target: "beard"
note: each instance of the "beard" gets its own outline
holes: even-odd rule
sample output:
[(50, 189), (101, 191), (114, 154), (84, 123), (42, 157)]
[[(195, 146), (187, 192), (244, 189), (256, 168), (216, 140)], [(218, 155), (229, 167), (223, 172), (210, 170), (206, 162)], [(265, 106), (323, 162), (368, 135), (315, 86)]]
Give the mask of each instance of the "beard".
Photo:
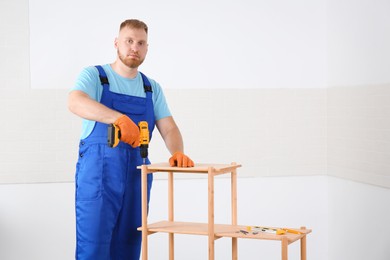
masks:
[(119, 50), (117, 51), (118, 57), (122, 62), (123, 63), (128, 67), (133, 69), (137, 68), (143, 63), (144, 59), (137, 59), (139, 60), (129, 57), (125, 56), (119, 53)]

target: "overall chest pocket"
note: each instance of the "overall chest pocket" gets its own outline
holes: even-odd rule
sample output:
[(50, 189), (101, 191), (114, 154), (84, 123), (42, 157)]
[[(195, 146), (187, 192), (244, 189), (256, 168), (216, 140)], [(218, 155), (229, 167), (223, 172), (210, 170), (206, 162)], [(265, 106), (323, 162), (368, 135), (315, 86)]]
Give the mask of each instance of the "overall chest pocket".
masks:
[(131, 97), (127, 97), (126, 99), (114, 100), (113, 103), (113, 108), (118, 111), (125, 114), (141, 115), (145, 114), (146, 110), (146, 100), (145, 98)]

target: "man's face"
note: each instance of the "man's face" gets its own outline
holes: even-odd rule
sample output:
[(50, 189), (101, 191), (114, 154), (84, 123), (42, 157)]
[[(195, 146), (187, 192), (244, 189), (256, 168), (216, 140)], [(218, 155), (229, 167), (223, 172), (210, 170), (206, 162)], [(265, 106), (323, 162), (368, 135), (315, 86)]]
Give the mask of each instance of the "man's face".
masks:
[(130, 68), (137, 68), (141, 65), (145, 58), (148, 50), (147, 36), (146, 32), (142, 29), (134, 29), (126, 27), (119, 32), (119, 36), (115, 40), (115, 46), (117, 50), (118, 57), (124, 64)]

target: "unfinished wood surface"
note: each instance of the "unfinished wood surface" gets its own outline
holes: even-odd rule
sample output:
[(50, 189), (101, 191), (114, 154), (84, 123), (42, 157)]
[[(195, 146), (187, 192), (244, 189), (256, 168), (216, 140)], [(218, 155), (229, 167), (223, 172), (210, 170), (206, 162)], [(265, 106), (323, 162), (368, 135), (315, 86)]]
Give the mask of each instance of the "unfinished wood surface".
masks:
[[(238, 220), (237, 219), (237, 170), (233, 169), (231, 173), (231, 212), (232, 225), (237, 225)], [(238, 258), (238, 238), (232, 237), (232, 260), (237, 260)], [(232, 163), (232, 165), (236, 165), (236, 163)]]
[(147, 175), (148, 173), (146, 165), (143, 165), (141, 169), (141, 188), (142, 206), (141, 211), (142, 209), (142, 258), (143, 260), (147, 260), (148, 258), (148, 246), (147, 244), (148, 240), (147, 219)]
[(215, 240), (214, 233), (215, 235), (214, 228), (214, 173), (215, 175), (214, 169), (216, 168), (210, 167), (208, 169), (208, 232), (209, 252), (209, 260), (214, 260), (214, 252)]
[[(245, 234), (239, 231), (242, 230), (246, 231), (247, 226), (240, 225), (214, 224), (215, 236), (219, 238), (220, 237), (230, 237), (251, 239), (270, 240), (274, 240), (281, 241), (285, 236), (289, 244), (298, 240), (310, 233), (311, 233), (311, 229), (301, 229), (297, 228), (294, 230), (299, 230), (301, 234), (288, 233), (284, 235), (278, 235), (264, 232), (260, 232), (257, 234), (253, 234), (251, 233)], [(208, 236), (208, 223), (186, 222), (179, 222), (161, 221), (148, 225), (148, 230), (154, 233), (156, 232), (171, 233), (179, 234), (198, 235)]]
[[(301, 239), (301, 260), (306, 260), (306, 236), (303, 236)], [(305, 230), (307, 228), (305, 227), (301, 227), (301, 230)]]
[[(182, 168), (184, 167), (173, 167), (168, 164), (170, 163), (166, 163), (165, 162), (161, 163), (157, 163), (148, 165), (147, 166), (149, 173), (156, 172), (170, 172), (191, 173), (200, 173), (207, 174), (209, 168), (214, 168), (215, 175), (217, 175), (230, 172), (234, 169), (235, 169), (242, 166), (238, 164), (233, 165), (231, 164), (218, 164), (196, 163), (194, 167)], [(139, 166), (136, 168), (141, 169), (142, 166)]]
[[(168, 172), (168, 220), (170, 221), (174, 221), (174, 189), (173, 176), (173, 172)], [(174, 260), (174, 235), (173, 233), (169, 233), (169, 260)]]
[(288, 258), (288, 241), (287, 237), (283, 236), (282, 235), (281, 250), (281, 254), (282, 260), (287, 260)]

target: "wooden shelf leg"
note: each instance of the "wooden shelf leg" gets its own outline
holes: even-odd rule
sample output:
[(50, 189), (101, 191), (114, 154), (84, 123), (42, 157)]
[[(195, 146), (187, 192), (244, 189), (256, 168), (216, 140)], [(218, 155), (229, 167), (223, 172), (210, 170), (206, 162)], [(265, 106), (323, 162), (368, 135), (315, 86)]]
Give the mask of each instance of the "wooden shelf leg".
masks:
[(282, 239), (282, 260), (287, 260), (288, 258), (288, 239), (285, 235)]
[(214, 252), (215, 248), (214, 247), (215, 243), (214, 220), (214, 169), (209, 167), (208, 172), (208, 200), (209, 204), (208, 211), (208, 230), (209, 250), (209, 260), (214, 260)]
[[(170, 221), (174, 221), (174, 191), (173, 176), (173, 172), (168, 172), (168, 220)], [(173, 233), (169, 233), (169, 260), (174, 260), (174, 235)]]
[[(301, 260), (306, 260), (306, 235), (305, 235), (300, 239), (301, 247)], [(306, 229), (305, 227), (301, 227), (301, 229)]]
[[(237, 172), (235, 168), (231, 173), (231, 199), (232, 221), (232, 225), (237, 225)], [(232, 238), (232, 260), (237, 260), (238, 258), (238, 249), (237, 243), (238, 245), (238, 239), (236, 238)], [(232, 165), (236, 165), (236, 163), (232, 163)]]
[(238, 258), (238, 252), (237, 247), (238, 239), (236, 238), (232, 238), (232, 260), (237, 260)]
[(141, 166), (141, 187), (142, 207), (142, 260), (147, 260), (148, 258), (148, 252), (147, 243), (148, 238), (147, 221), (147, 174), (148, 174), (146, 165)]
[(169, 260), (174, 260), (174, 235), (173, 233), (169, 233)]

